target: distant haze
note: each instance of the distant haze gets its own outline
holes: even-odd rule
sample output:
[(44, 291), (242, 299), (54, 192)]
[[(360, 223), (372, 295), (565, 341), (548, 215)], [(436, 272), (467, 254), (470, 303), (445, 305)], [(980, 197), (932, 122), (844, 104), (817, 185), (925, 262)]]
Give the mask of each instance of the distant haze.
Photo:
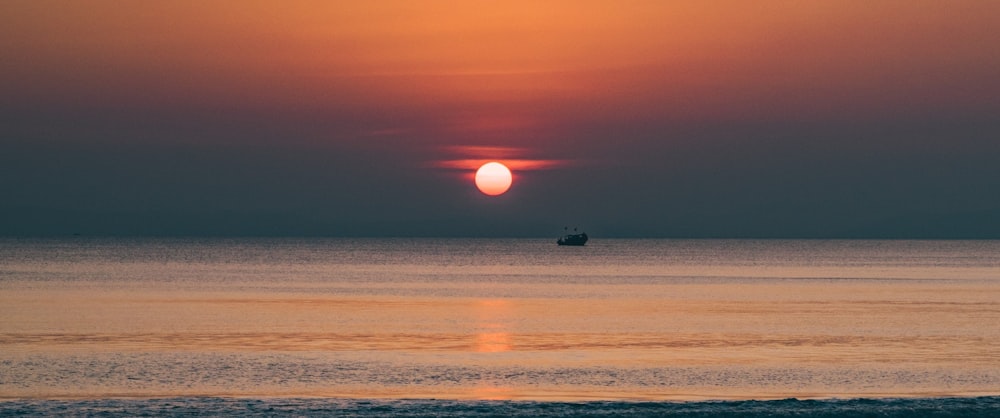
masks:
[[(1000, 238), (1000, 1), (768, 1), (672, 2), (668, 1), (340, 2), (314, 1), (34, 1), (0, 3), (0, 235), (81, 235), (559, 236), (565, 227), (584, 229), (593, 237), (719, 237)], [(494, 198), (478, 192), (471, 178), (477, 163), (506, 161), (515, 174), (511, 190)]]

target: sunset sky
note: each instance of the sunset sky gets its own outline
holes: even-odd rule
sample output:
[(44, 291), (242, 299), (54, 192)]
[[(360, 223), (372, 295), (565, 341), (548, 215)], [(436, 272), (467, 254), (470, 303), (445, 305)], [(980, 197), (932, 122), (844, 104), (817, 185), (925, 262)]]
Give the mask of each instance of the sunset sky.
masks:
[[(576, 225), (596, 237), (1000, 237), (1000, 2), (991, 1), (178, 1), (6, 0), (0, 8), (0, 235), (311, 235), (334, 236), (556, 236)], [(502, 161), (513, 170), (513, 186), (501, 196), (485, 196), (473, 185), (474, 170), (487, 161)]]

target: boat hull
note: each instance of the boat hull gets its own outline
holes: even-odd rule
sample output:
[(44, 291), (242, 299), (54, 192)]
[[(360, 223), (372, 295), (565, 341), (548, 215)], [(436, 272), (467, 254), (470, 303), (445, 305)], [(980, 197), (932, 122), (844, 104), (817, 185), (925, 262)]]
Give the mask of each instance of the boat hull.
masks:
[(562, 237), (557, 240), (557, 244), (561, 246), (584, 246), (589, 239), (585, 232), (581, 234), (566, 235)]

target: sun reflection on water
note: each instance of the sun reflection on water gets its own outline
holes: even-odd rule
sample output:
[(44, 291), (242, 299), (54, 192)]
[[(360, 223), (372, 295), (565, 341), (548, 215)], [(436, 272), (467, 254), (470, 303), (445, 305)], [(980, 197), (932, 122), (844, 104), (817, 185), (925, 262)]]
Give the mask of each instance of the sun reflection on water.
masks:
[(512, 351), (510, 328), (510, 320), (512, 313), (511, 301), (500, 299), (490, 299), (488, 300), (480, 300), (475, 303), (476, 333), (473, 347), (473, 351), (480, 353), (494, 353)]
[(514, 391), (511, 387), (501, 386), (497, 386), (489, 384), (479, 384), (471, 388), (470, 394), (474, 399), (483, 400), (509, 400), (513, 399), (515, 395)]
[(509, 333), (501, 332), (476, 333), (474, 351), (481, 353), (486, 353), (505, 352), (511, 350), (510, 337)]

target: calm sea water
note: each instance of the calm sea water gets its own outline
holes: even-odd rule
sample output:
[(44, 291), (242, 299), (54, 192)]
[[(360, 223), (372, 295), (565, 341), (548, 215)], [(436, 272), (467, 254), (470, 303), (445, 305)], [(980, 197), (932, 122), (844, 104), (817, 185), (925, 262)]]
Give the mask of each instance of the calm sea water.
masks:
[(482, 415), (720, 414), (840, 414), (874, 410), (905, 415), (915, 411), (972, 414), (997, 410), (1000, 399), (1000, 241), (706, 240), (594, 240), (585, 247), (557, 247), (552, 240), (394, 239), (72, 239), (40, 240), (0, 239), (0, 413), (186, 414), (192, 411), (273, 415)]

